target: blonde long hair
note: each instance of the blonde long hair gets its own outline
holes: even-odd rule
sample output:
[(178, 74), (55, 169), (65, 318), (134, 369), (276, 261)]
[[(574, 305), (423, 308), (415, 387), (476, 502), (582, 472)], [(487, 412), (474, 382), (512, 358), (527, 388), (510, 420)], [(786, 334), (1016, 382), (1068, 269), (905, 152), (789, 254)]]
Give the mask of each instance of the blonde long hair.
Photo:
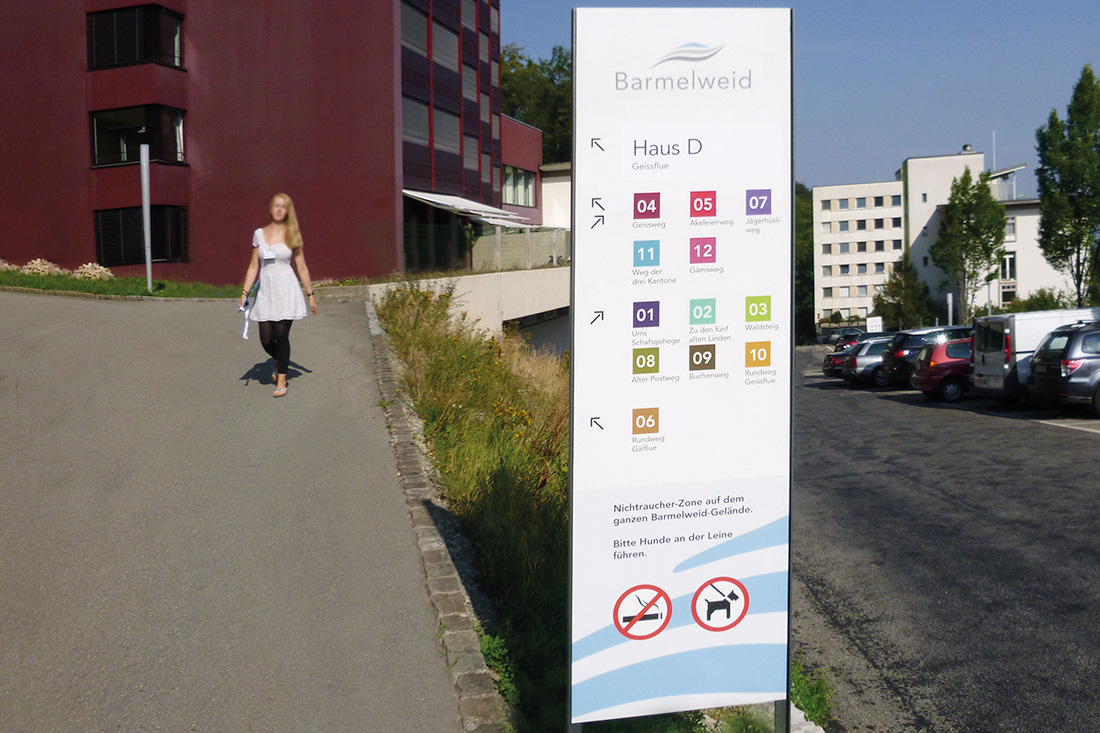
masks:
[(271, 213), (271, 209), (274, 203), (277, 198), (283, 198), (286, 204), (287, 212), (286, 217), (284, 222), (285, 232), (284, 236), (286, 245), (292, 250), (296, 250), (302, 247), (303, 243), (301, 234), (292, 199), (286, 193), (278, 193), (274, 195), (269, 203), (268, 216), (269, 214), (269, 223), (274, 223)]

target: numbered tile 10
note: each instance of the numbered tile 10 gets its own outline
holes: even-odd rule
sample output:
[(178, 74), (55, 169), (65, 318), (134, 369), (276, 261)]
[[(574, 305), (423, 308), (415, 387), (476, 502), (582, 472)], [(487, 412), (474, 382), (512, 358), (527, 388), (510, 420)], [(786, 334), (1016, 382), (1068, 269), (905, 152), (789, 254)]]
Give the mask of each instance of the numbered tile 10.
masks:
[(689, 317), (689, 325), (699, 325), (712, 324), (716, 323), (716, 298), (708, 299), (694, 299), (690, 301), (689, 306), (690, 310)]
[(632, 412), (632, 434), (650, 434), (659, 432), (659, 408), (654, 407), (652, 408), (635, 408)]
[(752, 296), (746, 298), (746, 306), (745, 321), (750, 322), (768, 321), (772, 320), (771, 303), (771, 296)]
[(716, 344), (699, 344), (689, 346), (689, 371), (713, 370), (716, 369)]
[(660, 369), (660, 351), (659, 347), (654, 347), (650, 348), (637, 348), (633, 349), (633, 374), (649, 374), (658, 373)]
[(746, 368), (763, 367), (771, 366), (771, 341), (759, 341), (745, 343), (745, 356)]

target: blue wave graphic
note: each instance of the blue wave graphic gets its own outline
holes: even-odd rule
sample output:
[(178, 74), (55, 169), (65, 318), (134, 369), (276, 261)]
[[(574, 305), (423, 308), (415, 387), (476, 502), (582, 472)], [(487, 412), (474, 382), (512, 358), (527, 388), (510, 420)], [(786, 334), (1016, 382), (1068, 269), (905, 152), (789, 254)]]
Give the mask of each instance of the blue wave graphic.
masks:
[[(787, 572), (777, 572), (746, 578), (738, 578), (746, 587), (750, 601), (748, 615), (782, 612), (788, 611), (789, 576)], [(575, 662), (620, 644), (631, 642), (611, 624), (573, 643), (572, 658)], [(668, 629), (694, 624), (691, 607), (692, 595), (683, 595), (672, 600), (672, 615)]]
[(689, 43), (681, 46), (663, 57), (650, 68), (653, 68), (666, 62), (676, 60), (694, 62), (703, 61), (713, 57), (723, 49), (725, 45), (720, 45), (716, 47), (707, 47), (702, 44), (696, 43)]
[(711, 547), (682, 562), (674, 568), (673, 572), (680, 572), (691, 569), (719, 560), (757, 550), (789, 544), (789, 516), (785, 516), (769, 524)]
[(582, 716), (615, 706), (668, 696), (697, 694), (782, 692), (786, 690), (787, 647), (781, 643), (716, 647), (689, 651), (647, 661), (609, 672), (572, 686), (572, 712), (574, 716)]

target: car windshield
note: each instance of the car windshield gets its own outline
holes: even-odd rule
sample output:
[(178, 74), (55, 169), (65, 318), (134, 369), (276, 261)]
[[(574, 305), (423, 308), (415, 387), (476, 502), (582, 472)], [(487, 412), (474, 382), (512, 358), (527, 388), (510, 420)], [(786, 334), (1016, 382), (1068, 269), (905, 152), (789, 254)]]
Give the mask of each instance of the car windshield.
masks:
[(883, 353), (889, 342), (883, 341), (869, 343), (864, 351), (864, 355), (878, 355)]
[(1070, 339), (1070, 334), (1063, 332), (1054, 332), (1047, 335), (1035, 353), (1035, 357), (1041, 359), (1060, 359)]

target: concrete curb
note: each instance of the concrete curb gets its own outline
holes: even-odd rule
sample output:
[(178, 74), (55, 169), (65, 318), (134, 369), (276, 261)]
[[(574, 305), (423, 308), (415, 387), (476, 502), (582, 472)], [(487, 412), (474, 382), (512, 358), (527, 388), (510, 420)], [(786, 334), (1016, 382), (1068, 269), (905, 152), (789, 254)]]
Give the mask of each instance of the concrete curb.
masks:
[(492, 675), (481, 652), (479, 639), (474, 629), (479, 616), (474, 607), (491, 616), (488, 600), (474, 586), (476, 563), (472, 548), (461, 534), (457, 520), (440, 501), (430, 464), (421, 447), (420, 423), (405, 395), (399, 391), (397, 362), (371, 302), (365, 303), (373, 349), (380, 396), (383, 401), (398, 470), (423, 566), (426, 592), (437, 617), (440, 631), (440, 643), (458, 695), (463, 730), (472, 733), (503, 733), (508, 707), (494, 686)]

